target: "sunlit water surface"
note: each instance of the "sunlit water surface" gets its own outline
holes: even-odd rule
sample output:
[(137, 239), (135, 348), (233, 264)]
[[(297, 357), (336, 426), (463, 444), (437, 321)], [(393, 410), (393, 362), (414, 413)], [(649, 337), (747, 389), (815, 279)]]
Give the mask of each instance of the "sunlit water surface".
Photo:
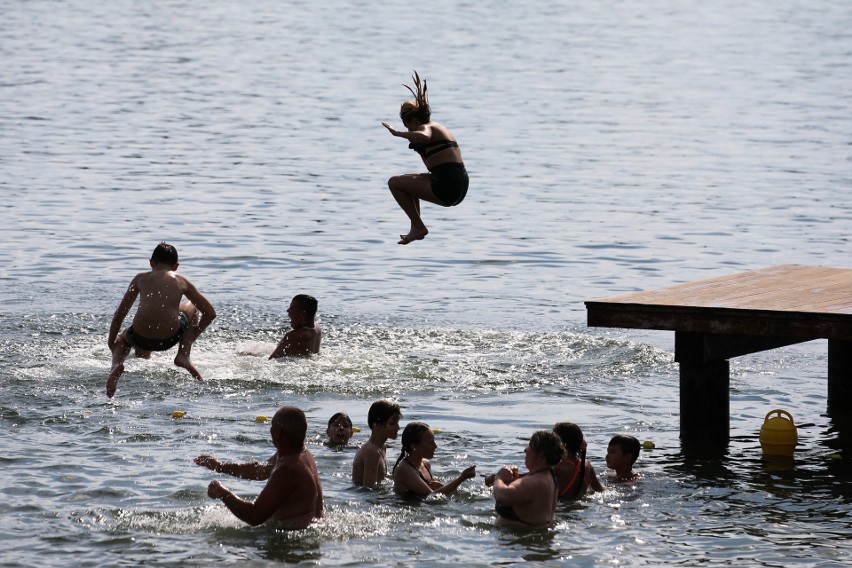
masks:
[[(299, 4), (254, 0), (239, 3), (46, 1), (0, 1), (0, 260), (0, 463), (0, 561), (5, 565), (263, 565), (285, 561), (313, 565), (493, 565), (532, 561), (587, 565), (840, 565), (850, 555), (850, 441), (839, 432), (843, 417), (826, 415), (825, 342), (815, 342), (732, 360), (731, 447), (722, 459), (686, 459), (679, 450), (678, 379), (671, 333), (587, 328), (583, 301), (777, 264), (848, 266), (852, 220), (852, 92), (852, 5), (843, 1), (574, 3), (474, 3), (330, 2)], [(590, 460), (602, 475), (608, 438), (624, 431), (655, 443), (636, 463), (643, 480), (560, 506), (551, 528), (525, 531), (494, 528), (493, 499), (478, 478), (447, 497), (416, 504), (401, 502), (388, 490), (354, 490), (348, 479), (355, 447), (334, 452), (317, 442), (328, 416), (344, 409), (366, 437), (368, 405), (386, 396), (401, 402), (405, 416), (440, 428), (434, 472), (449, 479), (474, 462), (484, 474), (506, 463), (522, 464), (526, 436), (559, 420), (576, 421), (587, 433)], [(305, 409), (325, 493), (327, 517), (307, 530), (289, 533), (245, 526), (205, 493), (216, 474), (191, 463), (202, 452), (228, 460), (266, 459), (272, 452), (267, 425), (254, 420), (286, 403)], [(178, 246), (181, 269), (215, 304), (220, 314), (193, 354), (206, 382), (196, 383), (164, 354), (129, 362), (115, 399), (106, 400), (107, 329), (123, 289), (162, 239)], [(412, 68), (429, 80), (433, 114), (457, 135), (473, 182), (468, 198), (456, 209), (422, 206), (430, 236), (405, 248), (395, 244), (408, 223), (385, 189), (388, 176), (422, 169), (415, 155), (379, 125), (395, 119)], [(321, 357), (275, 364), (239, 352), (270, 350), (285, 329), (288, 298), (303, 291), (317, 296), (326, 334)], [(763, 461), (756, 436), (766, 414), (775, 407), (790, 410), (799, 424), (800, 444), (793, 463)], [(223, 478), (241, 496), (254, 497), (262, 484)]]

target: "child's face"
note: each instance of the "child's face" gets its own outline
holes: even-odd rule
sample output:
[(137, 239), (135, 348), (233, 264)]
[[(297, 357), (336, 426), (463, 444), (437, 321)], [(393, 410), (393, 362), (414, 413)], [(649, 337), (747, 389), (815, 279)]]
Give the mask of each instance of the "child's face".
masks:
[(428, 429), (423, 432), (419, 441), (414, 447), (421, 452), (422, 457), (426, 459), (431, 459), (434, 457), (434, 453), (437, 448), (434, 433)]
[(327, 428), (328, 441), (329, 445), (338, 446), (346, 445), (349, 441), (353, 434), (353, 432), (351, 427), (344, 418), (338, 418)]
[(631, 462), (632, 456), (628, 453), (624, 453), (621, 446), (617, 444), (610, 444), (607, 449), (606, 460), (606, 464), (608, 468), (619, 471), (622, 470), (630, 469), (632, 465)]
[(385, 424), (381, 426), (384, 429), (385, 433), (389, 439), (397, 439), (399, 430), (400, 415), (395, 415), (389, 418)]

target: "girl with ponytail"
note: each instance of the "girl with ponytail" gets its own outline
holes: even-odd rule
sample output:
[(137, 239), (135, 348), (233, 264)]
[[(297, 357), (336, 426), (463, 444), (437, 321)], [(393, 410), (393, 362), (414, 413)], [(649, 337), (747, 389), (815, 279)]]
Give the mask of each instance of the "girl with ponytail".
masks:
[(594, 491), (604, 491), (592, 465), (586, 459), (586, 443), (582, 432), (579, 426), (570, 422), (559, 422), (553, 428), (553, 432), (557, 434), (562, 441), (566, 454), (562, 461), (553, 468), (559, 484), (559, 495), (560, 499), (574, 498), (584, 493), (590, 488)]
[(475, 476), (475, 465), (467, 468), (455, 479), (448, 483), (444, 484), (432, 475), (430, 462), (437, 447), (434, 434), (427, 424), (420, 422), (410, 422), (403, 431), (401, 441), (402, 451), (393, 468), (394, 491), (398, 494), (406, 496), (422, 498), (433, 493), (449, 493), (455, 490), (462, 482)]
[(455, 206), (462, 202), (468, 190), (469, 180), (458, 144), (447, 128), (431, 119), (431, 110), (427, 96), (427, 83), (414, 71), (414, 88), (404, 85), (415, 98), (402, 103), (399, 115), (406, 130), (397, 130), (384, 121), (383, 126), (394, 136), (403, 138), (409, 142), (409, 148), (418, 153), (429, 173), (406, 174), (391, 177), (388, 182), (389, 189), (397, 202), (410, 219), (410, 231), (406, 234), (401, 234), (399, 243), (404, 245), (416, 240), (421, 240), (429, 233), (420, 215), (420, 201), (424, 200), (445, 207)]

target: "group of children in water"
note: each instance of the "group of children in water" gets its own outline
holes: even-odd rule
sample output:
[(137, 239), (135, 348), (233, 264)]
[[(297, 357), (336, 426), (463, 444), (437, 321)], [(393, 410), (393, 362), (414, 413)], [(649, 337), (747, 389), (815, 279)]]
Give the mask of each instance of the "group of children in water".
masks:
[[(179, 345), (175, 363), (200, 380), (201, 376), (190, 360), (191, 345), (216, 317), (215, 309), (189, 280), (177, 274), (178, 254), (173, 246), (163, 242), (156, 247), (149, 262), (152, 271), (136, 274), (117, 308), (109, 331), (108, 345), (112, 353), (112, 366), (107, 382), (107, 396), (113, 397), (126, 359), (134, 348), (139, 357), (150, 357), (151, 351), (164, 351)], [(273, 417), (270, 433), (277, 452), (266, 462), (224, 463), (206, 454), (195, 459), (197, 464), (244, 479), (267, 480), (267, 484), (254, 502), (242, 500), (216, 480), (208, 485), (208, 496), (221, 500), (237, 517), (253, 525), (272, 520), (284, 528), (304, 528), (323, 514), (322, 487), (312, 455), (305, 445), (307, 419), (300, 409), (282, 406)], [(559, 422), (550, 430), (534, 432), (525, 451), (525, 473), (513, 466), (504, 466), (484, 480), (492, 488), (499, 525), (542, 526), (552, 521), (558, 499), (576, 497), (590, 490), (600, 492), (603, 488), (592, 465), (586, 460), (585, 443), (581, 429), (571, 422)], [(430, 462), (437, 447), (433, 430), (423, 422), (411, 422), (402, 430), (400, 454), (389, 474), (386, 456), (387, 441), (398, 437), (402, 415), (399, 404), (382, 399), (371, 406), (366, 420), (371, 431), (369, 439), (359, 448), (353, 460), (352, 481), (356, 486), (378, 487), (390, 476), (396, 494), (420, 499), (434, 493), (449, 493), (476, 475), (476, 465), (465, 469), (456, 478), (444, 484), (432, 474)], [(294, 297), (287, 311), (292, 329), (286, 333), (269, 358), (318, 354), (322, 332), (314, 320), (318, 301), (303, 293)], [(606, 458), (607, 466), (615, 471), (613, 481), (630, 481), (637, 476), (631, 469), (641, 450), (638, 440), (631, 436), (616, 436), (610, 441)], [(346, 446), (355, 431), (348, 415), (339, 412), (329, 420), (327, 446)], [(140, 303), (131, 325), (119, 334), (120, 326), (138, 297)]]
[[(274, 520), (277, 526), (291, 529), (304, 528), (323, 515), (322, 485), (311, 454), (305, 445), (307, 422), (303, 413), (294, 407), (281, 407), (273, 419), (271, 434), (277, 451), (267, 462), (227, 463), (208, 455), (198, 456), (194, 462), (219, 472), (247, 479), (270, 480), (253, 503), (240, 499), (215, 480), (209, 483), (208, 496), (221, 500), (237, 517), (251, 524)], [(503, 466), (496, 473), (484, 476), (485, 485), (492, 487), (498, 526), (544, 526), (552, 522), (558, 500), (576, 498), (590, 491), (600, 491), (604, 489), (591, 463), (586, 460), (586, 444), (581, 429), (575, 423), (559, 422), (551, 429), (534, 432), (525, 451), (525, 472), (514, 466)], [(432, 474), (431, 461), (437, 448), (434, 431), (424, 422), (409, 422), (402, 431), (400, 453), (388, 475), (387, 441), (398, 437), (402, 412), (398, 404), (388, 400), (379, 400), (372, 404), (368, 413), (369, 439), (360, 446), (355, 455), (352, 468), (353, 486), (381, 487), (388, 478), (392, 479), (394, 492), (403, 497), (421, 499), (435, 493), (448, 494), (476, 475), (476, 465), (467, 467), (454, 479), (445, 483)], [(632, 469), (642, 447), (634, 436), (618, 435), (611, 439), (607, 450), (606, 465), (615, 472), (607, 478), (614, 483), (632, 481), (639, 476)], [(354, 433), (352, 421), (346, 413), (335, 413), (328, 422), (326, 446), (338, 448), (347, 446)], [(286, 470), (288, 474), (275, 474)]]
[[(174, 362), (199, 380), (203, 378), (190, 359), (192, 345), (217, 316), (213, 306), (188, 279), (178, 274), (178, 253), (173, 246), (163, 242), (155, 248), (149, 263), (152, 270), (135, 275), (115, 312), (106, 341), (113, 357), (106, 387), (107, 397), (113, 397), (131, 350), (139, 357), (149, 358), (152, 351), (165, 351), (179, 345)], [(247, 479), (266, 479), (267, 484), (253, 503), (239, 498), (215, 479), (208, 485), (208, 496), (221, 500), (237, 517), (253, 525), (272, 519), (285, 528), (302, 528), (323, 514), (322, 487), (313, 458), (305, 443), (307, 420), (301, 409), (284, 406), (276, 412), (269, 430), (277, 452), (265, 463), (226, 464), (207, 454), (195, 459), (199, 465)], [(526, 473), (508, 465), (484, 479), (493, 488), (499, 524), (542, 525), (551, 522), (558, 498), (566, 498), (602, 488), (593, 468), (585, 459), (585, 443), (578, 425), (560, 422), (551, 430), (534, 432), (525, 451)], [(384, 122), (383, 126), (394, 136), (405, 139), (420, 156), (429, 173), (394, 176), (387, 182), (392, 195), (410, 219), (409, 233), (399, 235), (403, 245), (422, 239), (429, 233), (420, 215), (421, 200), (450, 208), (462, 202), (470, 184), (457, 141), (446, 127), (432, 120), (426, 84), (415, 71), (413, 88), (406, 86), (415, 98), (401, 104), (399, 116), (406, 130), (399, 130)], [(437, 447), (433, 430), (421, 422), (411, 422), (402, 430), (402, 451), (391, 471), (395, 493), (419, 498), (434, 493), (449, 493), (476, 474), (476, 465), (464, 469), (458, 477), (445, 484), (432, 475), (430, 462)], [(386, 440), (398, 438), (401, 407), (389, 401), (377, 401), (368, 412), (370, 438), (358, 450), (353, 461), (352, 478), (354, 485), (376, 487), (387, 479)], [(318, 302), (309, 295), (294, 296), (287, 312), (292, 326), (269, 357), (303, 356), (319, 353), (322, 332), (314, 320)], [(607, 466), (615, 470), (617, 480), (633, 480), (632, 466), (639, 454), (639, 442), (630, 436), (612, 438), (607, 455)], [(344, 446), (353, 434), (351, 419), (340, 413), (329, 422), (329, 445)], [(124, 320), (138, 297), (139, 305), (131, 325), (120, 332)]]

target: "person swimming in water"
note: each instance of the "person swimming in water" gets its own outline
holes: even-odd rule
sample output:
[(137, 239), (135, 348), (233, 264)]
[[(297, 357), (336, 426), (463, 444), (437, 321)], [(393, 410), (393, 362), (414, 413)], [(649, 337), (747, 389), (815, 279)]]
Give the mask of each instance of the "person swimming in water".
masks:
[(321, 328), (315, 321), (318, 305), (317, 300), (312, 296), (305, 294), (298, 294), (292, 298), (287, 313), (290, 320), (291, 330), (285, 334), (269, 357), (269, 360), (297, 356), (308, 356), (319, 353), (322, 335)]
[(559, 482), (559, 499), (566, 499), (574, 498), (585, 494), (588, 490), (597, 491), (603, 491), (603, 487), (591, 463), (586, 460), (586, 442), (579, 426), (570, 422), (560, 422), (554, 425), (553, 430), (560, 438), (566, 451), (565, 458), (553, 468)]
[(457, 478), (445, 484), (432, 475), (430, 461), (433, 457), (437, 446), (434, 433), (427, 424), (420, 422), (411, 422), (404, 428), (401, 438), (402, 451), (393, 468), (394, 491), (400, 495), (420, 498), (425, 497), (433, 493), (440, 493), (447, 494), (455, 490), (462, 482), (475, 476), (475, 464), (463, 470)]
[(352, 481), (355, 486), (378, 487), (385, 479), (387, 474), (386, 443), (388, 439), (396, 439), (399, 431), (399, 422), (402, 417), (402, 413), (399, 404), (388, 400), (380, 400), (373, 403), (369, 408), (367, 421), (371, 432), (369, 439), (359, 448), (353, 461), (352, 472)]
[(254, 501), (241, 499), (215, 479), (208, 484), (208, 497), (221, 501), (239, 519), (253, 526), (269, 522), (275, 527), (292, 530), (305, 528), (324, 514), (322, 486), (312, 454), (305, 445), (307, 422), (304, 412), (297, 408), (289, 406), (281, 406), (271, 420), (270, 435), (277, 452), (266, 464), (255, 462), (245, 464), (220, 462), (212, 456), (202, 455), (195, 459), (195, 463), (220, 472), (248, 479), (267, 480), (266, 484)]
[(493, 483), (493, 495), (495, 499), (496, 525), (501, 526), (545, 526), (553, 520), (558, 496), (558, 481), (552, 467), (561, 461), (564, 455), (564, 449), (558, 436), (551, 431), (542, 430), (534, 433), (525, 449), (525, 464), (529, 472), (520, 474), (517, 467), (504, 466), (493, 476), (486, 477), (486, 484)]
[(616, 483), (621, 483), (633, 481), (639, 477), (638, 473), (634, 472), (632, 468), (639, 456), (641, 449), (641, 445), (636, 437), (629, 435), (616, 435), (610, 440), (607, 451), (606, 460), (607, 467), (614, 470), (614, 474), (607, 474), (607, 480)]
[(469, 179), (457, 141), (447, 128), (431, 119), (431, 111), (427, 96), (427, 85), (415, 71), (413, 76), (415, 88), (404, 85), (415, 97), (402, 103), (399, 115), (406, 130), (397, 130), (384, 121), (382, 125), (394, 136), (409, 140), (409, 148), (419, 154), (429, 173), (407, 174), (390, 177), (388, 183), (389, 189), (397, 202), (410, 219), (410, 228), (408, 234), (401, 234), (399, 244), (405, 245), (416, 240), (422, 240), (429, 232), (420, 215), (420, 201), (424, 200), (445, 207), (451, 207), (461, 203), (468, 191)]
[(344, 447), (348, 444), (354, 433), (353, 425), (350, 417), (345, 412), (337, 412), (329, 418), (326, 432), (327, 438), (323, 444), (329, 447), (336, 448)]

